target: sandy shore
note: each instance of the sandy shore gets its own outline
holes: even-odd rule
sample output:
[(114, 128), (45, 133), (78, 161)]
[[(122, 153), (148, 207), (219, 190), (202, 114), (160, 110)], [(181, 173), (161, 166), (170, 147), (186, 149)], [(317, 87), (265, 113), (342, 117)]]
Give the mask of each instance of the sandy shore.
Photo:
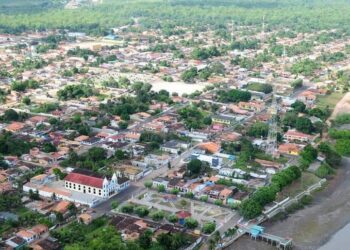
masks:
[[(294, 245), (294, 249), (307, 250), (313, 250), (317, 249), (328, 241), (334, 234), (345, 226), (350, 223), (350, 158), (345, 158), (341, 167), (337, 170), (337, 174), (329, 181), (327, 187), (321, 191), (314, 194), (314, 200), (311, 205), (291, 215), (285, 219), (275, 222), (268, 222), (263, 225), (266, 227), (266, 232), (285, 237), (289, 237), (293, 239)], [(247, 237), (243, 237), (234, 244), (228, 249), (243, 250), (268, 250), (276, 248), (259, 241), (254, 241)]]

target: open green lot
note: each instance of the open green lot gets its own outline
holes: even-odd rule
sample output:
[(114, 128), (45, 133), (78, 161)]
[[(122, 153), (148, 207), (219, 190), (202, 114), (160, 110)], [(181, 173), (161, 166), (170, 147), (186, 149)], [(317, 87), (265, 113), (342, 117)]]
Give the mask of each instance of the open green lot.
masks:
[(341, 99), (344, 95), (343, 93), (335, 92), (329, 95), (321, 96), (320, 95), (317, 99), (317, 106), (321, 108), (327, 107), (327, 105), (330, 109), (334, 109), (334, 108), (336, 105)]
[(305, 172), (303, 172), (302, 177), (299, 179), (295, 181), (290, 185), (283, 189), (278, 195), (277, 200), (278, 202), (283, 200), (288, 197), (293, 197), (307, 189), (307, 188), (320, 181), (320, 178), (315, 175), (311, 173)]

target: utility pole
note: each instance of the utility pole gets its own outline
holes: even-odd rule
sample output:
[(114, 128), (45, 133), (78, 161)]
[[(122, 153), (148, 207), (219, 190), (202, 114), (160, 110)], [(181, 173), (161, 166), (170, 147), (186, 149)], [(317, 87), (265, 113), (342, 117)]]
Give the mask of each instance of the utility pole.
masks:
[(233, 44), (234, 38), (234, 27), (233, 29), (234, 26), (233, 19), (231, 19), (231, 44)]
[[(278, 109), (278, 105), (276, 97), (276, 87), (272, 84), (273, 85), (273, 89), (272, 102), (269, 113), (270, 113), (271, 117), (269, 121), (269, 128), (268, 132), (267, 145), (266, 152), (271, 155), (275, 157), (279, 156), (278, 155), (277, 148), (277, 138), (278, 128), (277, 121)], [(270, 81), (269, 79), (270, 85), (272, 82), (272, 77), (270, 77)]]
[(262, 40), (265, 41), (265, 14), (263, 15), (262, 30)]

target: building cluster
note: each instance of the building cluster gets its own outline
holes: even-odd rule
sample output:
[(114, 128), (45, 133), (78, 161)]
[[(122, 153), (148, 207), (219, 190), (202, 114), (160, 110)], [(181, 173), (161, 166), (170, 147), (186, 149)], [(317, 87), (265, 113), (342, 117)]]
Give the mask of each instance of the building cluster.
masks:
[[(270, 127), (274, 116), (283, 117), (291, 110), (296, 102), (303, 103), (308, 110), (317, 107), (318, 99), (327, 95), (335, 83), (329, 79), (325, 69), (317, 69), (319, 77), (317, 84), (308, 76), (296, 76), (287, 69), (301, 57), (278, 57), (276, 62), (262, 62), (258, 72), (233, 63), (231, 59), (244, 58), (251, 61), (264, 52), (264, 43), (260, 49), (231, 50), (216, 56), (201, 60), (193, 57), (194, 46), (185, 46), (186, 41), (208, 48), (229, 43), (208, 31), (200, 32), (197, 37), (187, 30), (181, 35), (165, 36), (154, 30), (134, 34), (125, 27), (103, 38), (94, 38), (80, 32), (67, 32), (57, 44), (45, 52), (41, 51), (47, 38), (59, 36), (55, 31), (26, 33), (21, 35), (0, 35), (0, 118), (1, 141), (0, 150), (5, 152), (0, 161), (5, 167), (0, 167), (0, 193), (10, 193), (19, 188), (28, 195), (38, 194), (41, 199), (24, 202), (26, 208), (47, 216), (59, 213), (69, 220), (68, 208), (72, 202), (82, 209), (92, 209), (126, 191), (133, 195), (128, 186), (143, 187), (143, 182), (151, 180), (153, 188), (163, 187), (165, 192), (175, 192), (179, 195), (228, 207), (235, 206), (248, 197), (253, 190), (266, 185), (272, 176), (297, 161), (299, 155), (306, 146), (314, 143), (319, 134), (315, 132), (305, 133), (289, 126), (277, 129), (280, 137), (276, 143), (276, 154), (283, 160), (277, 160), (265, 154), (270, 142), (268, 133), (257, 136), (247, 133), (254, 124), (263, 123)], [(33, 249), (60, 249), (59, 243), (55, 239), (42, 236), (48, 234), (48, 228), (42, 224), (18, 231), (6, 240), (6, 245), (15, 250), (30, 243)], [(120, 231), (125, 240), (135, 239), (147, 229), (151, 228), (156, 232), (182, 232), (182, 227), (157, 223), (124, 215), (118, 215), (112, 219), (112, 224)], [(340, 39), (316, 47), (306, 58), (318, 58), (325, 49), (333, 53), (343, 50), (346, 43)], [(261, 153), (254, 158), (242, 163), (243, 143), (246, 138)], [(299, 36), (292, 38), (279, 38), (276, 44), (288, 46), (299, 43), (309, 37)], [(71, 86), (83, 85), (87, 90), (72, 91), (62, 98), (62, 91)], [(192, 68), (197, 74), (190, 83), (184, 82), (184, 73)], [(349, 58), (329, 66), (338, 71), (350, 63)], [(81, 213), (79, 219), (88, 225), (92, 219), (91, 213)], [(222, 72), (210, 73), (206, 80), (199, 77), (207, 70), (213, 71), (214, 66), (220, 68)], [(249, 94), (249, 98), (232, 99), (236, 90)], [(298, 77), (302, 80), (302, 87), (294, 89), (291, 84)], [(202, 163), (198, 171), (190, 170), (189, 165), (194, 162)], [(319, 117), (311, 116), (309, 120), (314, 124), (323, 123)], [(146, 84), (137, 89), (139, 82), (151, 84), (151, 90), (144, 90)], [(277, 98), (279, 107), (272, 107)], [(307, 114), (298, 113), (299, 118)], [(272, 88), (265, 91), (266, 85)], [(256, 38), (248, 35), (246, 39)]]

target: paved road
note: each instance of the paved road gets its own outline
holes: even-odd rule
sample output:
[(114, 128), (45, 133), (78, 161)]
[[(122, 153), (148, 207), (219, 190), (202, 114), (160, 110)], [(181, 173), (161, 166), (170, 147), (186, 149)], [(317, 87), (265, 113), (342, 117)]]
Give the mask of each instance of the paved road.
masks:
[(128, 189), (125, 190), (109, 199), (102, 203), (96, 206), (94, 209), (96, 212), (96, 216), (98, 217), (109, 213), (111, 209), (111, 204), (113, 201), (117, 201), (120, 204), (125, 201), (131, 198), (133, 196), (131, 195), (136, 195), (142, 191), (142, 188), (137, 186), (133, 183), (131, 183)]

